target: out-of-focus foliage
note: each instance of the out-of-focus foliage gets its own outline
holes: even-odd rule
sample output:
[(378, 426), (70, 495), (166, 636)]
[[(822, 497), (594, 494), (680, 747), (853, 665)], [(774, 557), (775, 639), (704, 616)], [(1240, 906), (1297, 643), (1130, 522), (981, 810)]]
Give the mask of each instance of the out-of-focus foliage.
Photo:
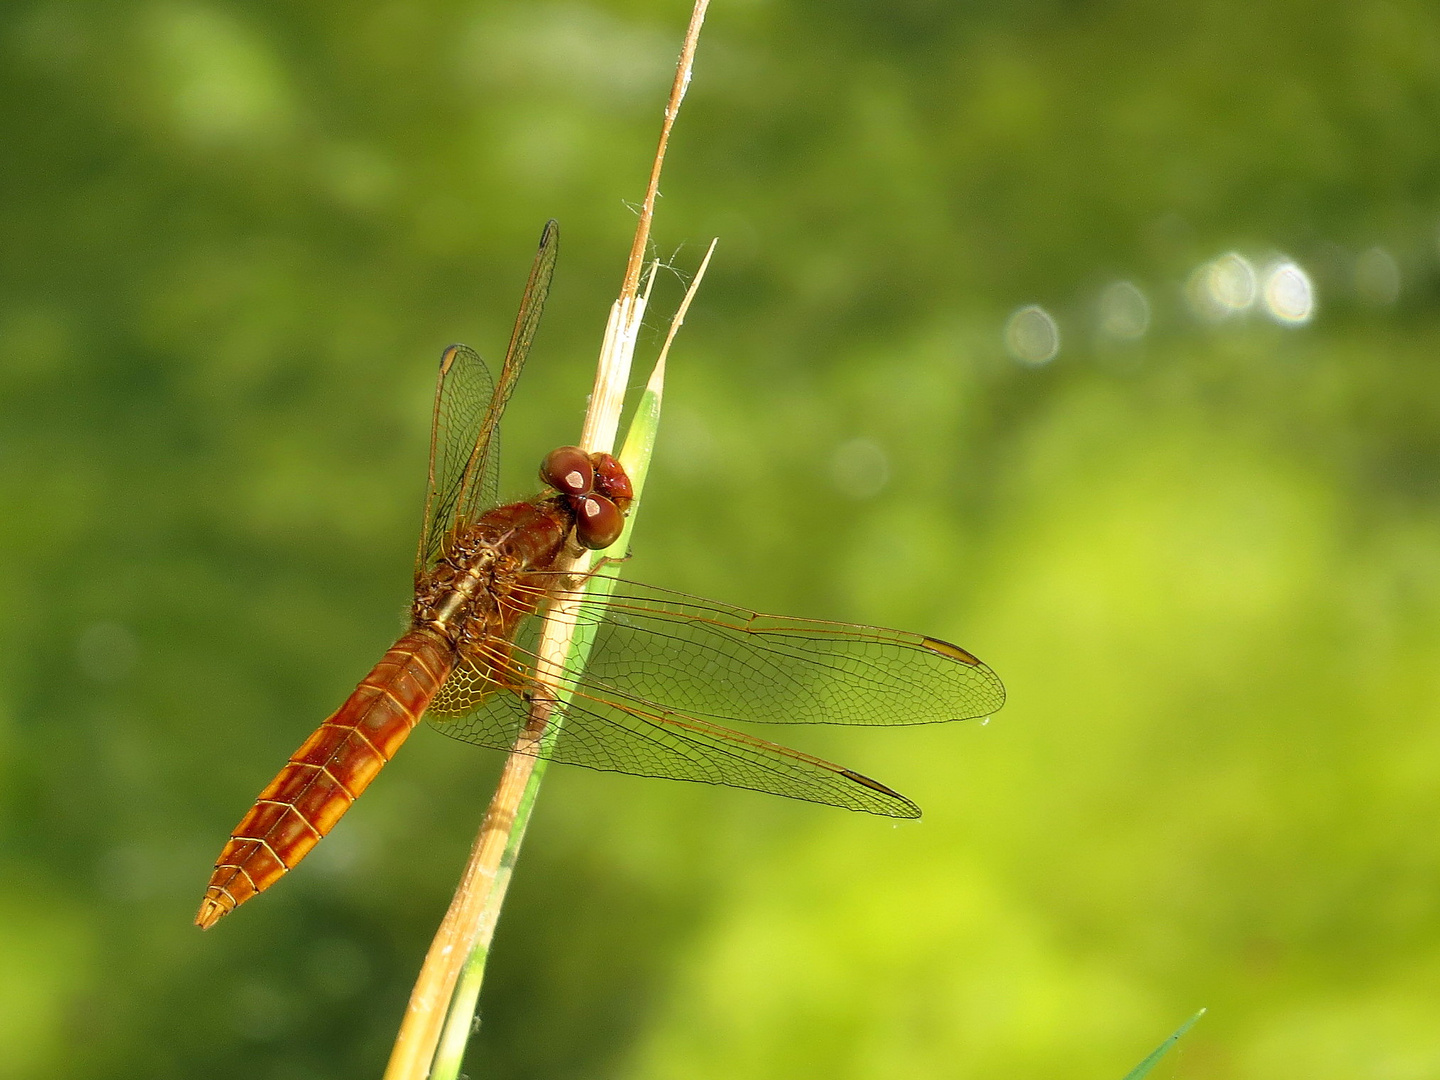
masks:
[[(660, 583), (780, 611), (918, 628), (972, 647), (1006, 677), (1012, 701), (992, 724), (895, 732), (802, 732), (796, 741), (890, 782), (925, 805), (923, 824), (892, 824), (743, 793), (552, 770), (498, 937), (470, 1071), (488, 1077), (1117, 1077), (1199, 1005), (1212, 1013), (1163, 1066), (1191, 1078), (1416, 1078), (1440, 1074), (1440, 318), (1440, 14), (1428, 2), (715, 0), (659, 208), (657, 250), (687, 271), (715, 233), (721, 250), (675, 354), (660, 445), (630, 573)], [(565, 245), (547, 323), (506, 427), (511, 492), (523, 492), (543, 451), (575, 436), (608, 303), (615, 293), (687, 6), (675, 0), (339, 4), (163, 0), (105, 5), (15, 0), (0, 20), (0, 1078), (377, 1076), (411, 981), (487, 798), (496, 759), (424, 730), (300, 871), (206, 935), (188, 924), (225, 833), (296, 744), (338, 703), (401, 627), (420, 503), (429, 385), (440, 348), (455, 339), (500, 352), (542, 220), (561, 218)], [(1315, 300), (1307, 322), (1285, 325), (1245, 301), (1283, 253)], [(668, 277), (657, 292), (655, 325), (680, 292)]]

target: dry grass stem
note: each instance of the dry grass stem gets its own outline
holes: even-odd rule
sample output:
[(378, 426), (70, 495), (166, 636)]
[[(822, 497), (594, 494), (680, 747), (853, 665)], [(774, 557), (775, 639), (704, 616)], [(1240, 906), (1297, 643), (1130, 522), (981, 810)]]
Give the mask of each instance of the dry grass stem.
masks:
[(621, 299), (635, 296), (649, 238), (649, 229), (670, 134), (691, 78), (694, 56), (709, 0), (696, 0), (681, 52), (665, 113), (660, 136), (644, 201), (620, 294)]

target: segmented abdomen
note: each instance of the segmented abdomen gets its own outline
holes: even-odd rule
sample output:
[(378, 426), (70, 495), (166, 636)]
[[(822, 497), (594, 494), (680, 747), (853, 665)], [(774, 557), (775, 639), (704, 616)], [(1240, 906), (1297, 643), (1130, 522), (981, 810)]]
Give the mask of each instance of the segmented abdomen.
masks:
[(205, 928), (278, 879), (297, 864), (336, 823), (413, 730), (454, 664), (454, 648), (432, 630), (416, 629), (401, 637), (344, 703), (300, 747), (237, 826), (220, 855), (195, 922)]

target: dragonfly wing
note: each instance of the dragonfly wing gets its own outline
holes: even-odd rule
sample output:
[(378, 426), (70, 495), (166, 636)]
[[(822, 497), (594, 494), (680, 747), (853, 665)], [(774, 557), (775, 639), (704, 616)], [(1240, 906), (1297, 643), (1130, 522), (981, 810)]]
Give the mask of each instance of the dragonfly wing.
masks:
[[(916, 724), (990, 715), (1004, 703), (1004, 688), (990, 668), (962, 648), (922, 635), (850, 624), (775, 617), (618, 579), (608, 606), (583, 608), (579, 622), (594, 637), (587, 667), (562, 679), (559, 689), (569, 699), (559, 711), (558, 729), (534, 752), (555, 761), (632, 774), (720, 784), (895, 817), (917, 817), (920, 810), (904, 796), (850, 769), (719, 725), (715, 720), (872, 725)], [(523, 619), (512, 642), (484, 648), (460, 665), (432, 706), (430, 716), (441, 730), (464, 741), (511, 750), (525, 725), (532, 693), (540, 617)], [(551, 597), (571, 596), (572, 580), (556, 574), (541, 589)]]
[(586, 693), (605, 699), (658, 702), (692, 716), (729, 721), (800, 724), (817, 723), (869, 726), (910, 725), (985, 717), (1000, 709), (1006, 697), (1001, 681), (989, 667), (961, 647), (919, 634), (860, 625), (773, 616), (619, 579), (609, 605), (602, 609), (588, 608), (582, 619), (592, 625), (596, 636), (588, 664), (577, 685)]
[(432, 565), (443, 552), (445, 541), (458, 523), (472, 518), (483, 508), (497, 502), (500, 419), (517, 382), (537, 330), (553, 276), (558, 250), (558, 224), (552, 220), (545, 225), (498, 380), (492, 378), (482, 359), (466, 345), (452, 345), (442, 355), (433, 408), (429, 471), (425, 512), (416, 565), (417, 576)]
[[(890, 817), (919, 818), (920, 810), (913, 802), (878, 782), (839, 765), (692, 717), (637, 702), (612, 700), (580, 692), (558, 712), (554, 729), (531, 753), (553, 761), (642, 776), (725, 785)], [(494, 692), (464, 715), (436, 716), (432, 706), (432, 723), (448, 735), (481, 746), (510, 751), (526, 723), (530, 706), (528, 696), (504, 688)]]
[(486, 705), (496, 692), (503, 689), (491, 677), (492, 668), (486, 665), (484, 669), (472, 659), (462, 658), (432, 699), (425, 716), (440, 729), (451, 733), (445, 725), (457, 718), (466, 716)]
[(495, 383), (484, 361), (468, 346), (456, 344), (446, 349), (441, 358), (433, 410), (429, 472), (424, 520), (417, 560), (417, 574), (432, 565), (442, 552), (443, 542), (462, 512), (462, 495), (469, 487), (491, 502), (495, 497), (498, 456), (493, 439), (476, 457), (477, 439), (495, 396)]

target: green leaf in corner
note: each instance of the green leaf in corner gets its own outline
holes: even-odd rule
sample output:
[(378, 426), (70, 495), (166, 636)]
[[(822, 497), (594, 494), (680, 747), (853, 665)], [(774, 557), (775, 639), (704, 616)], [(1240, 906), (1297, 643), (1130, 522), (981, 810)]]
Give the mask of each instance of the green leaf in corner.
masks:
[(1141, 1080), (1149, 1074), (1153, 1068), (1170, 1048), (1203, 1016), (1206, 1010), (1202, 1008), (1187, 1020), (1130, 1072), (1123, 1080)]

